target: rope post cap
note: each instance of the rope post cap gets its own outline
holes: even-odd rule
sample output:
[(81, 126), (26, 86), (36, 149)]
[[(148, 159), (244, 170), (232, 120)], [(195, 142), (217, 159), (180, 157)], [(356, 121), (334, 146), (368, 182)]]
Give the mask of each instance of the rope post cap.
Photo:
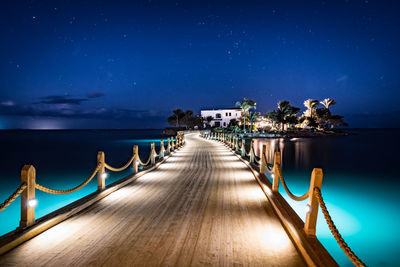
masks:
[(104, 163), (105, 161), (105, 153), (102, 151), (98, 151), (97, 155), (97, 159), (99, 163)]

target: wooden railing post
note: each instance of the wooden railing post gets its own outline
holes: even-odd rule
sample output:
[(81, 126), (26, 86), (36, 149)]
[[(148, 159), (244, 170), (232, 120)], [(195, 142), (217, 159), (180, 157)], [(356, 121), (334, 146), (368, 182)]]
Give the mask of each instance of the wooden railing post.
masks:
[(253, 147), (254, 143), (254, 141), (252, 138), (250, 145), (250, 163), (254, 163), (254, 151)]
[(134, 174), (138, 173), (139, 161), (138, 145), (134, 145), (133, 148), (134, 159), (132, 163), (133, 171)]
[(274, 153), (274, 157), (273, 172), (273, 178), (272, 191), (274, 192), (278, 192), (279, 190), (279, 175), (278, 168), (280, 169), (281, 162), (280, 161), (280, 153), (281, 152), (277, 151)]
[(167, 147), (167, 151), (169, 155), (171, 151), (170, 138), (168, 138), (167, 141), (168, 142)]
[(174, 139), (175, 138), (171, 137), (171, 150), (174, 151), (175, 150), (175, 146)]
[(262, 152), (260, 158), (261, 156), (260, 161), (261, 159), (260, 168), (260, 174), (264, 174), (265, 173), (265, 169), (266, 161), (265, 163), (266, 153), (266, 147), (265, 143), (262, 147)]
[(160, 153), (159, 158), (164, 158), (164, 150), (165, 152), (164, 144), (164, 140), (161, 140), (160, 143)]
[(97, 163), (100, 164), (100, 168), (97, 174), (98, 185), (98, 189), (99, 191), (104, 190), (105, 186), (105, 180), (106, 176), (105, 171), (105, 155), (103, 151), (99, 151), (97, 155)]
[(238, 152), (239, 150), (239, 141), (238, 140), (240, 139), (236, 138), (235, 142), (236, 140), (235, 148), (235, 152)]
[(318, 188), (321, 189), (323, 176), (323, 172), (322, 169), (318, 168), (314, 168), (311, 177), (308, 202), (309, 209), (306, 215), (306, 221), (305, 219), (304, 229), (307, 235), (315, 236), (316, 232), (316, 225), (317, 221), (319, 204), (318, 199), (315, 193), (314, 188)]
[(151, 165), (154, 165), (155, 163), (155, 152), (156, 154), (155, 149), (155, 145), (153, 141), (151, 144), (151, 153), (150, 151), (151, 155), (150, 153), (151, 161)]
[(35, 199), (36, 169), (31, 165), (24, 165), (21, 171), (21, 182), (27, 185), (26, 189), (21, 193), (21, 214), (20, 227), (26, 227), (32, 225), (35, 221), (35, 207), (38, 201)]
[(241, 152), (241, 156), (244, 157), (245, 157), (245, 139), (243, 138), (241, 142), (242, 143)]

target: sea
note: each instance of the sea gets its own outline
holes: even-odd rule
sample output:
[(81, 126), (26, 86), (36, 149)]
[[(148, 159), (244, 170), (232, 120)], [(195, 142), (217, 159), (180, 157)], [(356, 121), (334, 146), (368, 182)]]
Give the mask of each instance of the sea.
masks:
[[(267, 144), (268, 161), (272, 162), (273, 152), (277, 150), (281, 151), (283, 175), (290, 190), (295, 194), (302, 195), (308, 190), (313, 168), (323, 168), (322, 194), (332, 218), (343, 237), (354, 252), (369, 266), (400, 266), (400, 180), (399, 169), (400, 129), (350, 129), (351, 135), (330, 137), (279, 139), (255, 139), (256, 154), (259, 154), (263, 144)], [(67, 130), (45, 131), (1, 130), (0, 135), (1, 154), (0, 159), (0, 202), (4, 201), (20, 184), (20, 171), (24, 164), (32, 164), (36, 169), (37, 183), (54, 189), (66, 189), (76, 186), (86, 179), (96, 167), (97, 151), (104, 151), (107, 163), (113, 166), (123, 166), (131, 156), (133, 146), (138, 144), (141, 158), (146, 160), (150, 151), (150, 143), (155, 142), (158, 151), (160, 140), (164, 138), (159, 130)], [(66, 195), (52, 195), (35, 190), (38, 202), (35, 212), (37, 219), (96, 190), (97, 184), (95, 179), (78, 192)], [(333, 237), (320, 210), (317, 225), (317, 237), (341, 266), (352, 266)], [(0, 213), (0, 236), (18, 227), (20, 216), (20, 198)], [(305, 208), (307, 201), (298, 202), (291, 200), (280, 185), (280, 192), (301, 218), (305, 219)], [(121, 173), (108, 173), (106, 184), (109, 184), (130, 174), (133, 170), (129, 168)]]

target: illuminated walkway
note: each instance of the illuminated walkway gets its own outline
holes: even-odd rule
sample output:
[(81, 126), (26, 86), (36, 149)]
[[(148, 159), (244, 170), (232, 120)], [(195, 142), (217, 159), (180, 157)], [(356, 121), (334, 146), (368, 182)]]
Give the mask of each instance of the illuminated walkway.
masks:
[(246, 165), (219, 143), (202, 139), (194, 134), (187, 134), (186, 139), (187, 145), (177, 152), (157, 169), (138, 178), (135, 182), (113, 193), (82, 212), (48, 230), (14, 249), (0, 258), (0, 266), (69, 266), (73, 265), (92, 266), (237, 266), (302, 266), (304, 263), (273, 211), (265, 196)]

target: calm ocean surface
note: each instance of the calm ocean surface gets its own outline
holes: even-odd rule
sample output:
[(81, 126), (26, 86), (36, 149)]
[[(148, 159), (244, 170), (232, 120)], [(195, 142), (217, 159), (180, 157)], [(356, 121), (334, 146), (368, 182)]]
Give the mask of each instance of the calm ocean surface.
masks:
[[(357, 255), (370, 266), (400, 266), (400, 176), (398, 172), (398, 152), (400, 148), (400, 130), (386, 129), (352, 130), (356, 135), (341, 137), (285, 140), (281, 139), (265, 139), (254, 142), (257, 150), (266, 142), (271, 157), (275, 148), (281, 148), (283, 172), (289, 188), (296, 194), (302, 194), (308, 190), (311, 172), (314, 167), (323, 168), (324, 174), (322, 192), (332, 217), (344, 238)], [(4, 201), (20, 184), (20, 169), (25, 164), (32, 164), (36, 167), (38, 183), (57, 189), (66, 189), (79, 184), (90, 175), (96, 165), (97, 151), (104, 150), (108, 164), (121, 167), (132, 155), (132, 146), (138, 143), (142, 158), (146, 159), (153, 141), (159, 144), (161, 130), (131, 131), (98, 131), (0, 131), (0, 143), (2, 155), (0, 159), (0, 202)], [(93, 180), (89, 185), (74, 193), (67, 195), (52, 195), (36, 191), (36, 197), (39, 203), (36, 209), (36, 217), (38, 218), (96, 190), (97, 183)], [(351, 265), (332, 236), (320, 211), (317, 230), (317, 235), (319, 239), (341, 266)], [(19, 198), (0, 214), (0, 235), (15, 229), (19, 224), (20, 200)], [(304, 207), (308, 201), (293, 202), (281, 188), (281, 193), (304, 221), (305, 215)], [(111, 173), (105, 182), (109, 184), (127, 175), (131, 170), (120, 173)]]

